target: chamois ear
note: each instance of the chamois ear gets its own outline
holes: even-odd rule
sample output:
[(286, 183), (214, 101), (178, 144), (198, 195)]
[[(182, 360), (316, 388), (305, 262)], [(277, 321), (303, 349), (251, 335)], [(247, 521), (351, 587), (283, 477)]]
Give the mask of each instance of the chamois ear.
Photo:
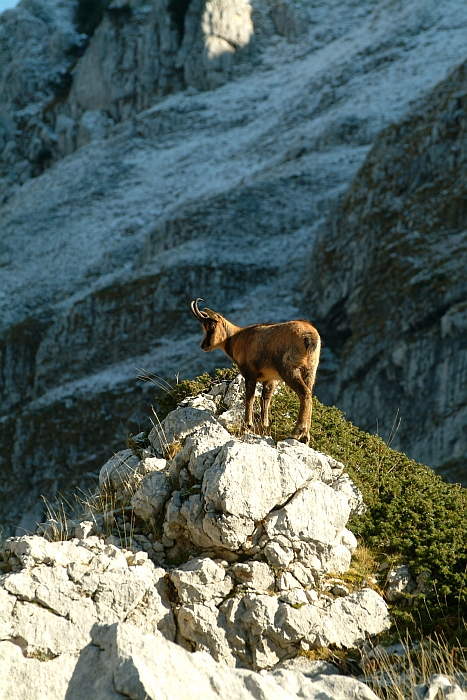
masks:
[(211, 310), (207, 308), (205, 308), (204, 312), (209, 318), (210, 319), (216, 322), (219, 320), (219, 315)]

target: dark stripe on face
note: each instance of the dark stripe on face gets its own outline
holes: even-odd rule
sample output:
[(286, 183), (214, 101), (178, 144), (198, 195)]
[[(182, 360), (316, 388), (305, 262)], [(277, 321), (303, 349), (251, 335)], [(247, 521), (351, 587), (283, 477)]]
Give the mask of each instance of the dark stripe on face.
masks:
[(210, 329), (207, 333), (205, 338), (204, 338), (202, 342), (201, 347), (203, 349), (210, 346), (211, 342), (212, 334), (213, 336), (213, 330), (215, 329)]

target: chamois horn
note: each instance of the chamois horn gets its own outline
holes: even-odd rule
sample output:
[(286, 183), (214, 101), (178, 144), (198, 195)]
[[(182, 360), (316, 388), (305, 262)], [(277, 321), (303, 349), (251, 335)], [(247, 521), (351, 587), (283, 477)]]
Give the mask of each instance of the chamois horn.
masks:
[(200, 321), (204, 319), (209, 318), (208, 314), (199, 310), (198, 307), (198, 302), (203, 301), (205, 301), (201, 298), (197, 298), (196, 300), (191, 302), (191, 309), (194, 316)]

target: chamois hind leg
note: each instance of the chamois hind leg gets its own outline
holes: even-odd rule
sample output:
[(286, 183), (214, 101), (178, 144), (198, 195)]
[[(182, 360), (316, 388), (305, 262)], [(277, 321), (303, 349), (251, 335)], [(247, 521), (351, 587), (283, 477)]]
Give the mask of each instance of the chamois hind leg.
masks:
[(312, 410), (312, 389), (314, 382), (314, 377), (309, 377), (309, 372), (305, 371), (296, 370), (292, 373), (283, 377), (285, 382), (298, 396), (300, 401), (300, 405), (297, 422), (292, 432), (291, 437), (304, 443), (308, 443), (310, 436), (310, 430)]
[(269, 409), (270, 403), (278, 382), (271, 380), (263, 383), (263, 386), (261, 400), (261, 427), (262, 431), (269, 427)]
[(246, 378), (245, 376), (245, 428), (248, 430), (253, 430), (253, 408), (256, 386), (256, 379)]

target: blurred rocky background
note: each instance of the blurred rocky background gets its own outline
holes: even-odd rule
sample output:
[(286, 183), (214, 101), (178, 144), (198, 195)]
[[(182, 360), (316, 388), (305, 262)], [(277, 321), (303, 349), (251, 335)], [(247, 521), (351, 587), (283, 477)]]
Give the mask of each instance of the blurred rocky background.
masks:
[(226, 363), (220, 354), (204, 355), (199, 348), (199, 327), (189, 312), (189, 301), (197, 296), (238, 324), (309, 317), (323, 334), (323, 357), (316, 388), (318, 397), (343, 409), (354, 423), (387, 439), (401, 418), (392, 445), (457, 481), (466, 481), (467, 431), (467, 302), (465, 274), (465, 131), (467, 8), (461, 0), (296, 0), (100, 0), (24, 0), (0, 16), (0, 515), (5, 532), (26, 530), (43, 517), (40, 494), (48, 498), (88, 486), (106, 455), (120, 449), (127, 436), (148, 428), (147, 417), (156, 392), (156, 385), (136, 379), (143, 369), (171, 382)]

